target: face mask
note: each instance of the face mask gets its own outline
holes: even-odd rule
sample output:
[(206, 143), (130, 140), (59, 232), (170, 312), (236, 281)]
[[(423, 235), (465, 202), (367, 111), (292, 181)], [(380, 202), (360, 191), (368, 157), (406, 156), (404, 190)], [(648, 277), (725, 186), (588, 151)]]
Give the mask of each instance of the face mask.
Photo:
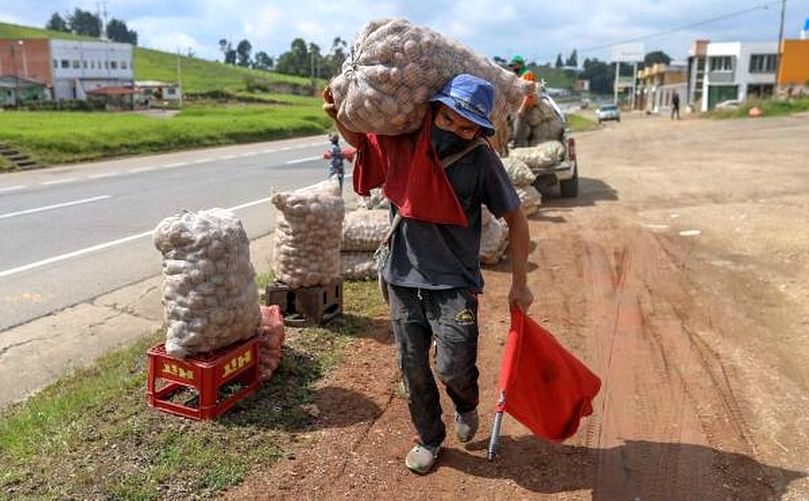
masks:
[(469, 143), (469, 141), (463, 139), (452, 132), (442, 129), (437, 126), (433, 125), (432, 130), (431, 138), (433, 146), (439, 158), (445, 158), (450, 155), (462, 151)]

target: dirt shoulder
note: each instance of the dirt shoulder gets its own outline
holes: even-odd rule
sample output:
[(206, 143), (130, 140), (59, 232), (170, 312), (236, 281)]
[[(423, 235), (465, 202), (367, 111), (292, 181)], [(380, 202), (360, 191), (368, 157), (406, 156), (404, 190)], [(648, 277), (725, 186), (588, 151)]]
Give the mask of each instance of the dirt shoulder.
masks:
[[(493, 464), (484, 460), (497, 374), (508, 321), (505, 300), (509, 284), (508, 264), (486, 271), (487, 290), (481, 302), (480, 368), (484, 417), (480, 439), (467, 448), (449, 438), (437, 470), (424, 478), (406, 472), (402, 462), (412, 435), (405, 401), (399, 396), (394, 350), (386, 327), (358, 344), (351, 359), (324, 382), (317, 423), (295, 454), (229, 492), (230, 498), (361, 499), (654, 499), (806, 499), (809, 495), (806, 467), (809, 462), (809, 370), (807, 366), (809, 308), (807, 232), (809, 225), (809, 181), (803, 173), (809, 154), (802, 138), (809, 137), (809, 119), (798, 117), (727, 122), (695, 120), (672, 123), (663, 118), (631, 118), (599, 132), (578, 137), (583, 193), (576, 201), (550, 200), (530, 223), (533, 237), (530, 283), (538, 298), (530, 313), (602, 377), (604, 384), (592, 415), (574, 438), (561, 445), (536, 439), (511, 418), (505, 419), (500, 457)], [(357, 393), (368, 399), (364, 408), (352, 400)], [(449, 423), (451, 406), (444, 400), (445, 420)]]

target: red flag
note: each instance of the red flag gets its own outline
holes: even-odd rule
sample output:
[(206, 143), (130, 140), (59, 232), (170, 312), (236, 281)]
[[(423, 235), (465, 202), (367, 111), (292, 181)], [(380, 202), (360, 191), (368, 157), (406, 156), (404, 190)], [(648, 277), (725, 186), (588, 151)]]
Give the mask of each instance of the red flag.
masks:
[(592, 400), (600, 390), (601, 382), (585, 365), (564, 349), (552, 335), (517, 308), (511, 311), (511, 325), (500, 373), (499, 387), (502, 396), (497, 407), (498, 412), (507, 412), (540, 437), (559, 442), (573, 435), (578, 428), (580, 419), (592, 413)]

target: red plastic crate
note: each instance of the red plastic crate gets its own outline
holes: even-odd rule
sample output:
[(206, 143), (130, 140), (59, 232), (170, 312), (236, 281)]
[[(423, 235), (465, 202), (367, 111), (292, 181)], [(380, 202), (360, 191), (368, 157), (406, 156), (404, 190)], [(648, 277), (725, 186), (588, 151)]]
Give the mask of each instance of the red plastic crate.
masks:
[[(147, 352), (148, 377), (147, 382), (147, 402), (151, 407), (173, 414), (197, 420), (215, 419), (241, 400), (253, 393), (260, 384), (258, 365), (258, 338), (254, 337), (247, 340), (211, 353), (180, 359), (175, 358), (167, 354), (163, 343), (150, 348)], [(184, 403), (169, 400), (184, 390), (190, 390), (197, 394)], [(231, 395), (220, 395), (220, 391), (225, 390), (231, 385), (239, 385), (240, 389)]]

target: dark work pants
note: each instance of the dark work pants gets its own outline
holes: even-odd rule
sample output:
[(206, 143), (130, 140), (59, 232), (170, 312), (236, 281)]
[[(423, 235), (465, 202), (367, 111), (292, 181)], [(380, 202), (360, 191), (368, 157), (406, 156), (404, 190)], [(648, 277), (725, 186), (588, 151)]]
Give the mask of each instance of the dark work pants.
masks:
[(411, 419), (418, 433), (420, 442), (427, 446), (439, 446), (447, 436), (442, 417), (439, 392), (430, 367), (429, 354), (434, 336), (437, 344), (436, 363), (436, 374), (445, 386), (457, 412), (465, 413), (476, 408), (479, 400), (478, 378), (479, 372), (476, 365), (478, 332), (477, 315), (478, 308), (476, 295), (464, 289), (430, 290), (394, 286), (388, 284), (394, 335), (398, 350), (398, 359), (407, 395)]

